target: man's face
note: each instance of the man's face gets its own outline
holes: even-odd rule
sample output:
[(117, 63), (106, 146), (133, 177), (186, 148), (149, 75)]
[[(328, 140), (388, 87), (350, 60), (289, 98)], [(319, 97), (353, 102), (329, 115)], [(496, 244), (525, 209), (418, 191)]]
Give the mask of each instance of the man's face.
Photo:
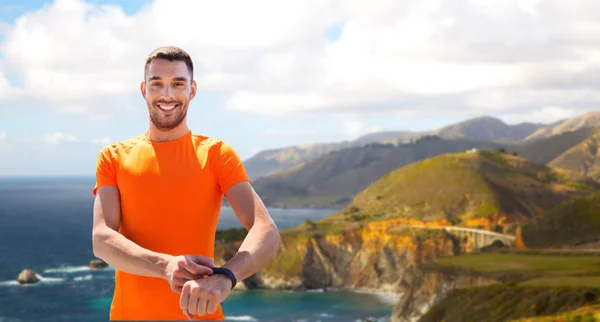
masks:
[(184, 61), (169, 61), (165, 59), (154, 59), (148, 67), (145, 81), (141, 85), (142, 94), (147, 102), (147, 107), (149, 111), (150, 119), (157, 128), (164, 131), (173, 129), (182, 123), (187, 114), (189, 103), (194, 97), (196, 92), (196, 85), (194, 81), (190, 81), (191, 76)]

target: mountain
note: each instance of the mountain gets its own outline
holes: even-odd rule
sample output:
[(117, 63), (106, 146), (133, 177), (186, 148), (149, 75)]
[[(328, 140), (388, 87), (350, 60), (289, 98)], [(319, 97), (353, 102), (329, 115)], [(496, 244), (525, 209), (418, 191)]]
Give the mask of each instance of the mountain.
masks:
[(464, 139), (480, 141), (518, 141), (523, 139), (538, 129), (542, 129), (546, 126), (542, 124), (526, 123), (522, 123), (514, 125), (509, 125), (497, 118), (486, 116), (471, 119), (444, 127), (431, 133), (446, 139)]
[(495, 143), (461, 140), (445, 140), (435, 137), (423, 137), (414, 143), (397, 145), (373, 143), (365, 146), (349, 148), (335, 151), (280, 172), (254, 180), (254, 186), (267, 205), (278, 207), (338, 207), (346, 205), (354, 195), (382, 176), (395, 169), (416, 161), (446, 153), (467, 151), (474, 148), (495, 150), (501, 146)]
[(590, 137), (577, 144), (550, 162), (549, 165), (562, 168), (567, 169), (581, 173), (591, 177), (600, 181), (600, 132), (596, 128), (596, 133)]
[(255, 187), (269, 206), (288, 207), (341, 207), (346, 205), (354, 195), (388, 172), (410, 163), (446, 153), (466, 151), (474, 148), (494, 151), (503, 148), (509, 152), (513, 152), (533, 162), (545, 164), (555, 160), (555, 166), (578, 171), (578, 167), (570, 167), (556, 162), (573, 159), (560, 156), (570, 150), (572, 156), (578, 151), (586, 151), (590, 150), (573, 148), (595, 137), (600, 132), (600, 128), (583, 128), (542, 139), (516, 144), (508, 144), (461, 140), (444, 140), (437, 137), (426, 136), (411, 144), (371, 144), (364, 146), (338, 150), (272, 175), (266, 176), (255, 181)]
[(549, 126), (541, 128), (531, 134), (524, 139), (526, 141), (536, 140), (541, 138), (545, 138), (554, 135), (560, 134), (568, 131), (572, 131), (577, 130), (582, 128), (586, 128), (600, 126), (600, 112), (589, 112), (582, 115), (569, 119), (561, 121)]
[(244, 162), (245, 167), (251, 179), (255, 180), (260, 177), (288, 168), (318, 157), (327, 153), (345, 148), (360, 146), (370, 143), (387, 140), (408, 133), (400, 131), (388, 131), (368, 134), (360, 137), (353, 141), (323, 143), (294, 146), (265, 150), (258, 153)]
[(415, 132), (405, 131), (390, 131), (370, 133), (351, 141), (322, 143), (266, 150), (258, 153), (244, 162), (249, 175), (253, 179), (295, 166), (306, 161), (311, 160), (328, 153), (346, 148), (359, 147), (372, 143), (386, 143), (399, 144), (410, 143), (427, 136), (437, 136), (447, 139), (461, 139), (475, 141), (484, 141), (513, 142), (521, 140), (533, 132), (546, 126), (542, 124), (524, 123), (513, 125), (508, 125), (499, 119), (487, 116), (470, 119), (432, 131)]
[(348, 220), (359, 215), (366, 219), (375, 219), (408, 218), (426, 221), (446, 220), (456, 225), (467, 226), (466, 220), (502, 215), (510, 222), (525, 222), (562, 202), (578, 197), (588, 195), (596, 190), (600, 189), (600, 183), (584, 176), (567, 170), (553, 168), (527, 160), (521, 157), (497, 152), (479, 151), (477, 152), (449, 153), (407, 165), (391, 172), (376, 181), (356, 195), (349, 207), (335, 215)]
[[(245, 288), (308, 290), (350, 289), (391, 293), (399, 298), (390, 321), (416, 321), (423, 317), (430, 321), (440, 321), (439, 316), (448, 321), (461, 321), (460, 317), (482, 322), (492, 311), (497, 318), (509, 311), (511, 318), (551, 314), (559, 310), (584, 305), (588, 297), (585, 289), (574, 288), (562, 293), (560, 300), (547, 304), (545, 298), (556, 294), (557, 289), (540, 287), (541, 279), (549, 280), (556, 287), (576, 282), (580, 274), (597, 271), (599, 258), (551, 256), (521, 254), (483, 253), (476, 243), (479, 238), (459, 238), (441, 229), (424, 229), (407, 226), (413, 224), (433, 227), (452, 224), (465, 227), (479, 227), (513, 235), (519, 226), (543, 217), (547, 211), (567, 202), (591, 195), (600, 190), (600, 183), (567, 170), (556, 169), (505, 153), (482, 151), (443, 154), (408, 164), (382, 176), (356, 195), (350, 205), (333, 215), (315, 222), (309, 221), (299, 226), (281, 231), (281, 243), (274, 257), (258, 273), (243, 281)], [(220, 265), (236, 253), (242, 240), (228, 243), (215, 248), (215, 264)], [(455, 290), (470, 306), (466, 316), (456, 315), (465, 313), (454, 297)], [(503, 294), (514, 302), (523, 301), (527, 305), (523, 307), (506, 300), (490, 299), (490, 295)], [(515, 306), (515, 310), (507, 310), (505, 305)], [(433, 140), (428, 143), (448, 142), (443, 140)], [(548, 265), (542, 272), (539, 265)]]
[(534, 162), (553, 165), (576, 171), (578, 167), (571, 167), (561, 163), (550, 163), (557, 159), (562, 160), (561, 155), (571, 151), (571, 154), (585, 151), (585, 149), (580, 149), (575, 147), (596, 136), (600, 133), (600, 127), (585, 127), (577, 130), (565, 132), (545, 138), (525, 142), (518, 146), (512, 148), (520, 155)]

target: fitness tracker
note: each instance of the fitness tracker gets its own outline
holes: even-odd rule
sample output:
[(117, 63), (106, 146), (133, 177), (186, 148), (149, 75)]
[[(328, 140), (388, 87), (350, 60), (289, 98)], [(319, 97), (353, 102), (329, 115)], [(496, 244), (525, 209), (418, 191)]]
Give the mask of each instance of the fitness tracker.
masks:
[(216, 267), (212, 269), (212, 270), (214, 274), (221, 274), (225, 275), (229, 277), (232, 283), (232, 289), (234, 288), (237, 283), (236, 277), (235, 276), (232, 271), (226, 268), (220, 267)]

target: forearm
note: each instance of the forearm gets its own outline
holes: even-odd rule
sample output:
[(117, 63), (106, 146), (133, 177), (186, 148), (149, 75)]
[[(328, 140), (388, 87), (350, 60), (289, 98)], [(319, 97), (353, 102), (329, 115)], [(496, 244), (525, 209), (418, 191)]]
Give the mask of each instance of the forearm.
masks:
[(116, 231), (109, 229), (105, 229), (102, 233), (94, 234), (93, 239), (93, 249), (94, 255), (119, 270), (131, 274), (152, 277), (165, 278), (165, 270), (168, 260), (173, 257), (171, 255), (154, 252), (146, 249), (138, 245)]
[(266, 223), (257, 223), (249, 230), (238, 251), (232, 258), (227, 261), (223, 267), (230, 269), (235, 275), (237, 280), (241, 281), (252, 275), (265, 266), (265, 265), (275, 254), (280, 242), (280, 235), (276, 225), (271, 221)]

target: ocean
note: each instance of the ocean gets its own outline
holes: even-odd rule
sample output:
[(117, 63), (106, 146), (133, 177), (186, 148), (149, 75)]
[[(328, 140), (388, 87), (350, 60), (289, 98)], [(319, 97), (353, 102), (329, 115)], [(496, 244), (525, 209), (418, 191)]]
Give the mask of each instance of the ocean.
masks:
[[(71, 322), (78, 321), (107, 321), (114, 288), (114, 269), (92, 270), (86, 266), (94, 257), (91, 245), (91, 235), (93, 196), (91, 192), (94, 182), (94, 177), (0, 177), (0, 322), (51, 321)], [(395, 302), (393, 298), (375, 294), (343, 291), (329, 292), (289, 292), (256, 290), (258, 291), (233, 292), (222, 304), (227, 321), (265, 321), (342, 322), (371, 320), (376, 321), (386, 321), (392, 311)], [(335, 212), (331, 209), (284, 209), (270, 208), (269, 210), (280, 229), (293, 227), (309, 219), (318, 220)], [(23, 286), (16, 283), (16, 277), (26, 267), (37, 272), (42, 281), (38, 284)], [(219, 230), (241, 226), (231, 209), (223, 206), (219, 222)]]

